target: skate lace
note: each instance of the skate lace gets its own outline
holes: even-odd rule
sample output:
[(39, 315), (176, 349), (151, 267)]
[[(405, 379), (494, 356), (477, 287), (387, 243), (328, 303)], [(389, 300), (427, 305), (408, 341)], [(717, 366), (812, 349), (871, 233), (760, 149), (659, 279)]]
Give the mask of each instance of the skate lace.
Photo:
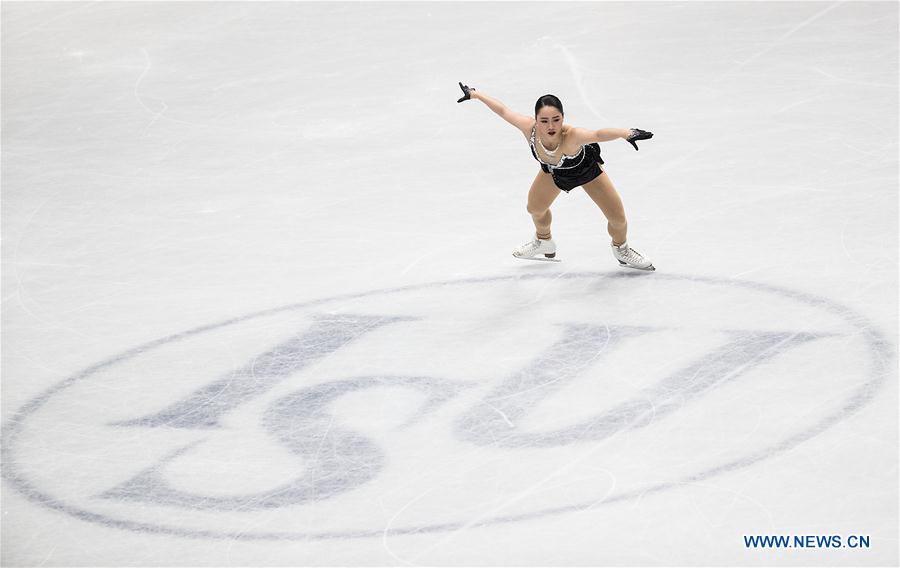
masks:
[(619, 247), (619, 251), (623, 258), (628, 262), (640, 262), (644, 260), (642, 255), (638, 252), (630, 247), (624, 247), (624, 249)]
[(518, 248), (518, 252), (521, 254), (525, 254), (533, 252), (539, 249), (541, 245), (539, 240), (535, 239), (535, 240), (529, 242), (523, 245)]

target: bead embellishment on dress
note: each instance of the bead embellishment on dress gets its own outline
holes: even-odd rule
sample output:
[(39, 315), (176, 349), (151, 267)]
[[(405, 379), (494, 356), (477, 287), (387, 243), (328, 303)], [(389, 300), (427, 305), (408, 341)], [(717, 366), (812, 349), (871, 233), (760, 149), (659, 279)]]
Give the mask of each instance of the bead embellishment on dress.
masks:
[(538, 134), (537, 140), (540, 147), (546, 155), (551, 156), (555, 156), (556, 152), (561, 148), (562, 144), (562, 139), (555, 150), (550, 151), (543, 145), (542, 140)]

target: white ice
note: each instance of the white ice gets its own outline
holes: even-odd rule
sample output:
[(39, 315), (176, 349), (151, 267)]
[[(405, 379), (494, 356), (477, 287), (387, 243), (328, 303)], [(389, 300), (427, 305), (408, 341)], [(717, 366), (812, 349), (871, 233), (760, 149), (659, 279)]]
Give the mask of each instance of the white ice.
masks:
[[(2, 561), (4, 565), (898, 565), (898, 4), (893, 2), (627, 3), (2, 3)], [(610, 253), (603, 215), (580, 188), (558, 198), (552, 210), (561, 263), (520, 262), (509, 254), (533, 232), (524, 201), (537, 167), (522, 136), (478, 102), (457, 103), (460, 80), (527, 114), (542, 93), (561, 97), (569, 124), (591, 128), (636, 127), (655, 132), (636, 152), (622, 140), (602, 144), (606, 170), (625, 200), (631, 244), (655, 261), (656, 273), (621, 270)], [(868, 548), (747, 549), (745, 535), (869, 536)]]

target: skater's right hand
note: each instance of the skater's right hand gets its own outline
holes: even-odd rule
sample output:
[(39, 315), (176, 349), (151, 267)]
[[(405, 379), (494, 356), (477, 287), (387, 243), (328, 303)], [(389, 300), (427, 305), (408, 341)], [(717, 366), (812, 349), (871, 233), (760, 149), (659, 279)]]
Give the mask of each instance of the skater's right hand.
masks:
[(463, 84), (459, 81), (459, 85), (464, 94), (465, 95), (456, 102), (460, 103), (466, 100), (471, 100), (471, 93), (475, 91), (475, 89)]

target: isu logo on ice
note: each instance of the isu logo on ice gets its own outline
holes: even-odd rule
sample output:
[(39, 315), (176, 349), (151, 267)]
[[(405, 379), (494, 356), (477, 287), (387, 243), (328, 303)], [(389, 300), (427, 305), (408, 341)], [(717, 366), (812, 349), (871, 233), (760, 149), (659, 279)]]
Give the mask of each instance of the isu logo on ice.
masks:
[(283, 307), (176, 334), (117, 355), (61, 382), (22, 408), (4, 427), (4, 475), (16, 489), (35, 502), (93, 522), (126, 529), (215, 538), (296, 539), (375, 536), (442, 531), (560, 515), (667, 490), (755, 464), (821, 433), (864, 405), (880, 387), (891, 357), (889, 345), (863, 317), (826, 299), (757, 284), (697, 278), (584, 273), (469, 279), (361, 293)]

